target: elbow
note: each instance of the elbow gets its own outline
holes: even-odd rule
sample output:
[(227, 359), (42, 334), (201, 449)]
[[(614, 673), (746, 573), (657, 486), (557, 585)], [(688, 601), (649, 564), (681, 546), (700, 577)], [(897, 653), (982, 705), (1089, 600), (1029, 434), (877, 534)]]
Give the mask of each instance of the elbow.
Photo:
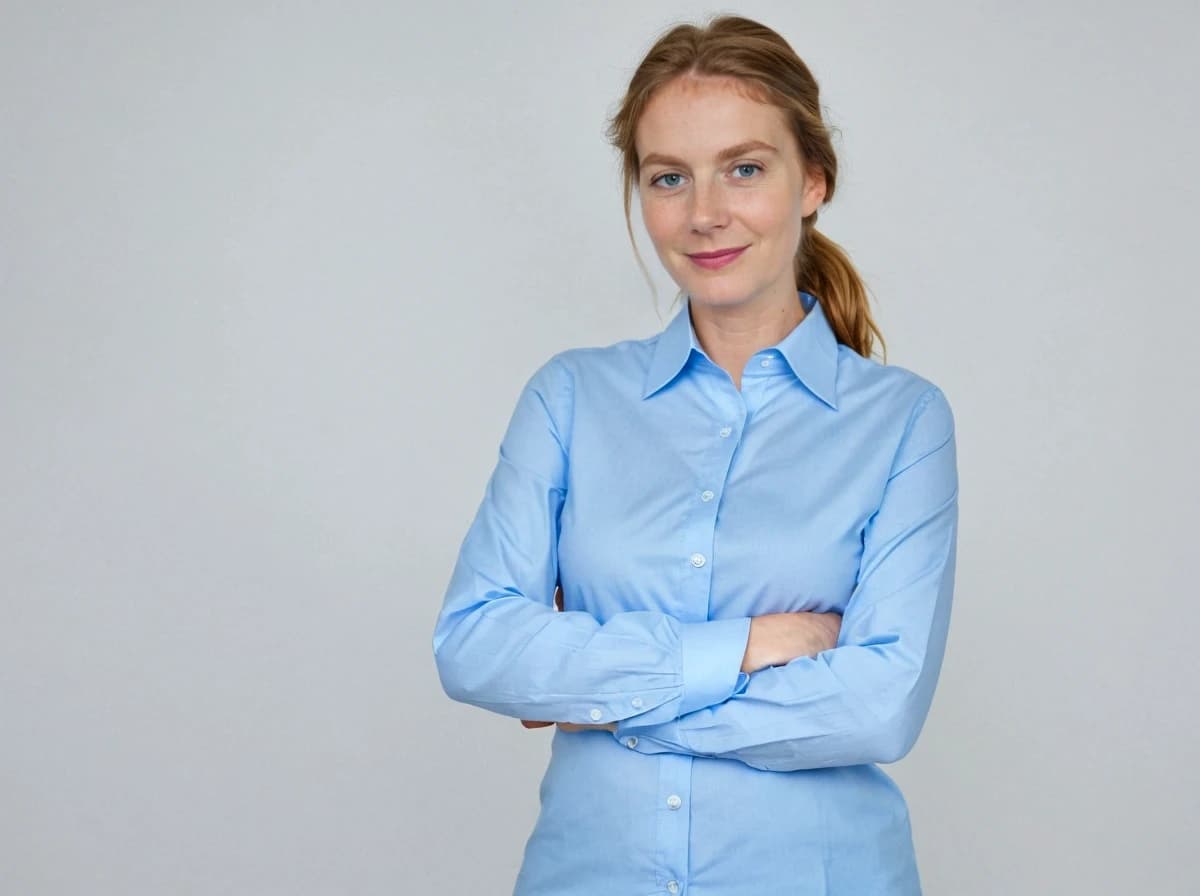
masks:
[(485, 677), (483, 664), (463, 662), (462, 650), (456, 650), (454, 644), (442, 642), (434, 651), (434, 659), (439, 681), (443, 691), (451, 700), (465, 704), (476, 705), (486, 701), (489, 695), (489, 683)]
[(441, 688), (447, 697), (456, 702), (487, 709), (503, 712), (499, 707), (504, 701), (498, 699), (496, 684), (480, 676), (477, 669), (475, 674), (451, 652), (441, 651), (435, 654), (435, 663)]
[(902, 702), (895, 712), (878, 722), (865, 740), (865, 753), (868, 757), (865, 761), (881, 764), (890, 764), (900, 761), (911, 752), (923, 727), (928, 711), (929, 705), (927, 700), (914, 699), (910, 697)]
[(518, 686), (506, 653), (472, 636), (478, 632), (476, 617), (465, 617), (438, 629), (433, 642), (433, 654), (439, 682), (446, 696), (457, 702), (502, 712), (502, 707), (512, 702), (514, 690)]
[(876, 692), (887, 695), (870, 702), (863, 701), (867, 722), (863, 729), (862, 745), (865, 762), (888, 764), (899, 762), (911, 752), (922, 730), (931, 706), (940, 666), (940, 653), (935, 657), (925, 656), (920, 662), (906, 663), (898, 668), (893, 666), (888, 687)]
[(473, 703), (476, 696), (475, 692), (478, 682), (473, 684), (469, 675), (465, 674), (465, 668), (461, 660), (458, 640), (451, 637), (452, 632), (450, 628), (439, 625), (433, 640), (433, 657), (440, 685), (445, 695), (456, 702)]
[(435, 650), (434, 656), (436, 669), (441, 687), (446, 696), (457, 702), (469, 702), (469, 693), (462, 680), (456, 673), (454, 664), (446, 652)]
[(898, 728), (892, 727), (879, 732), (866, 752), (868, 756), (865, 761), (880, 764), (889, 764), (897, 762), (907, 756), (915, 743), (916, 738), (908, 736), (906, 732)]

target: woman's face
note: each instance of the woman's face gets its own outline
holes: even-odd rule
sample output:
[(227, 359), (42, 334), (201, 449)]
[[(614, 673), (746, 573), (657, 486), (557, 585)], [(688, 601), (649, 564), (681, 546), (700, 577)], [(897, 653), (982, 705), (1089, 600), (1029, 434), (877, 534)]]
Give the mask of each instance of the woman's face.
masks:
[[(638, 188), (644, 222), (661, 262), (678, 285), (696, 301), (711, 306), (786, 306), (795, 300), (794, 258), (801, 235), (802, 219), (817, 208), (826, 194), (823, 175), (812, 171), (806, 178), (797, 145), (778, 108), (751, 100), (737, 91), (733, 79), (680, 77), (661, 88), (651, 97), (636, 128), (635, 143), (641, 166)], [(701, 265), (691, 254), (743, 247), (739, 256), (719, 267)]]

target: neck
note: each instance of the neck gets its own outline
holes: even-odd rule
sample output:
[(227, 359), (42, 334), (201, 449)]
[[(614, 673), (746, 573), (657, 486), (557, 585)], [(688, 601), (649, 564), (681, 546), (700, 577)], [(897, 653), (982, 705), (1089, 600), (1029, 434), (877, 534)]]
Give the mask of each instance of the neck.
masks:
[(714, 306), (689, 299), (689, 309), (692, 325), (701, 346), (712, 361), (727, 371), (736, 384), (740, 383), (740, 378), (747, 362), (755, 353), (778, 343), (798, 325), (807, 314), (797, 296), (794, 292), (789, 301), (762, 306), (739, 305), (735, 306)]

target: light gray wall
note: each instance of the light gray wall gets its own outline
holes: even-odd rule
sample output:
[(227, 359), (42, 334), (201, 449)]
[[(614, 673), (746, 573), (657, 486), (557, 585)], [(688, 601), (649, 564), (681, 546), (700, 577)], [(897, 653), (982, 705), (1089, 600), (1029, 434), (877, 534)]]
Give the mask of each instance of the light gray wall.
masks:
[[(718, 8), (665, 2), (543, 3), (2, 3), (0, 45), (0, 892), (18, 894), (508, 893), (534, 813), (550, 734), (445, 699), (429, 651), (432, 622), (521, 383), (553, 351), (654, 333), (662, 324), (625, 238), (613, 155), (600, 132), (634, 64), (662, 27)], [(744, 3), (735, 10), (775, 26), (813, 67), (839, 136), (843, 176), (823, 229), (846, 246), (871, 284), (892, 360), (939, 382), (957, 411), (961, 486), (960, 561), (950, 644), (933, 713), (913, 754), (888, 769), (907, 794), (928, 895), (1199, 893), (1197, 595), (1191, 567), (1197, 505), (1196, 297), (1198, 12), (1194, 3), (926, 2)], [(664, 313), (675, 291), (640, 235)]]

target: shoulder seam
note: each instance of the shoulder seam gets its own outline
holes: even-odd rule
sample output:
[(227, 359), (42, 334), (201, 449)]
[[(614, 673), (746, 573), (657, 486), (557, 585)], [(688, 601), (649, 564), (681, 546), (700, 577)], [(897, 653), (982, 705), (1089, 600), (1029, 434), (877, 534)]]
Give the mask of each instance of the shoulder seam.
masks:
[(899, 469), (894, 468), (898, 458), (911, 433), (916, 420), (932, 400), (943, 393), (937, 385), (930, 385), (917, 399), (910, 413), (892, 460), (888, 480), (890, 481), (909, 467), (942, 448), (953, 438), (953, 429), (941, 442), (910, 461)]

